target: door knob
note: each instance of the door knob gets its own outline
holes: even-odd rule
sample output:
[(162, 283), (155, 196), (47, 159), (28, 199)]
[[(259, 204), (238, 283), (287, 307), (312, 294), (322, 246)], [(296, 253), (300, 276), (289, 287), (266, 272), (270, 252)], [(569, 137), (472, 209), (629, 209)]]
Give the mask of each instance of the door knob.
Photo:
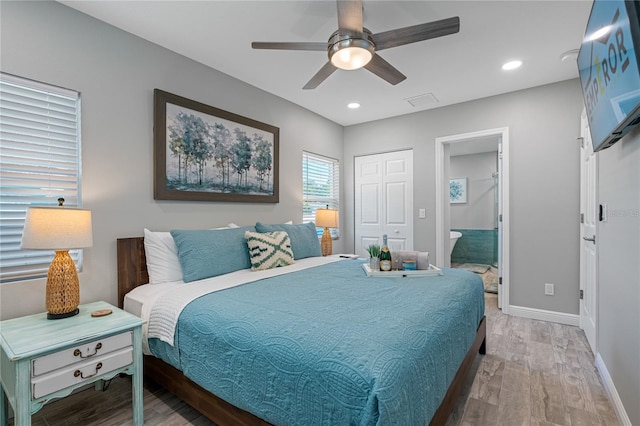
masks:
[(592, 238), (584, 237), (583, 236), (583, 240), (588, 241), (590, 241), (594, 243), (595, 245), (596, 239), (595, 235), (594, 234)]

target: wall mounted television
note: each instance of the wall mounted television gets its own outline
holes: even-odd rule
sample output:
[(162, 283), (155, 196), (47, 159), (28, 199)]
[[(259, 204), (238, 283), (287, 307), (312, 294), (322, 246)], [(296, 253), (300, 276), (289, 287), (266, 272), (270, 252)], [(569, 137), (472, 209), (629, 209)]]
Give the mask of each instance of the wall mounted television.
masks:
[(598, 151), (610, 147), (633, 128), (640, 123), (640, 59), (638, 49), (640, 49), (640, 1), (606, 0), (594, 0), (577, 61), (578, 68), (594, 151)]

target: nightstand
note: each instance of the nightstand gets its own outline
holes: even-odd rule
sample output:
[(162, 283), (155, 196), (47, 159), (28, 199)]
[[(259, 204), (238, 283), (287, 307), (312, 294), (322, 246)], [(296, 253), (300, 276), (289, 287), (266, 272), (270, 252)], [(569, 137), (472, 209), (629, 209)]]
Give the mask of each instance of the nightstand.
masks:
[[(94, 382), (97, 389), (102, 389), (103, 381), (122, 373), (132, 375), (132, 390), (133, 424), (139, 426), (143, 425), (143, 397), (141, 331), (143, 320), (105, 302), (96, 302), (78, 306), (81, 312), (73, 317), (49, 321), (45, 313), (7, 320), (0, 322), (1, 345), (0, 366), (0, 423), (6, 425), (8, 413), (6, 398), (13, 409), (16, 426), (31, 425), (31, 415), (51, 400), (68, 396), (73, 390)], [(107, 316), (92, 317), (91, 312), (108, 309), (113, 311)]]

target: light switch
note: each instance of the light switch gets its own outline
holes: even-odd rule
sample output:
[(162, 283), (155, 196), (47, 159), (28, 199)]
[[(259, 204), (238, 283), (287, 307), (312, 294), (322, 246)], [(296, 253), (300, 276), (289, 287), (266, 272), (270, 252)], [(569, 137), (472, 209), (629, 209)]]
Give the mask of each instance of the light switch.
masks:
[(426, 217), (426, 209), (422, 208), (420, 209), (419, 210), (419, 218), (421, 219), (425, 219)]

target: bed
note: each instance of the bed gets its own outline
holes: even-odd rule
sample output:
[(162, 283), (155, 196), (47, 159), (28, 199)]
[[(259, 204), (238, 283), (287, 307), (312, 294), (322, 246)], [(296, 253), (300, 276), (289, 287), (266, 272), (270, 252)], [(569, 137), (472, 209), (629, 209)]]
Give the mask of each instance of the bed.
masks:
[[(486, 330), (482, 281), (472, 273), (445, 269), (443, 277), (389, 278), (368, 278), (357, 260), (320, 259), (296, 259), (297, 270), (278, 276), (268, 276), (230, 288), (195, 296), (176, 314), (174, 335), (150, 337), (144, 361), (146, 375), (220, 425), (305, 424), (444, 424), (457, 400), (477, 353), (485, 354)], [(117, 239), (119, 305), (123, 307), (126, 295), (148, 294), (149, 283), (144, 237)], [(172, 302), (208, 280), (196, 280), (191, 283), (180, 282), (162, 297)], [(234, 281), (235, 273), (220, 275), (218, 282)], [(166, 314), (150, 314), (149, 328)]]

